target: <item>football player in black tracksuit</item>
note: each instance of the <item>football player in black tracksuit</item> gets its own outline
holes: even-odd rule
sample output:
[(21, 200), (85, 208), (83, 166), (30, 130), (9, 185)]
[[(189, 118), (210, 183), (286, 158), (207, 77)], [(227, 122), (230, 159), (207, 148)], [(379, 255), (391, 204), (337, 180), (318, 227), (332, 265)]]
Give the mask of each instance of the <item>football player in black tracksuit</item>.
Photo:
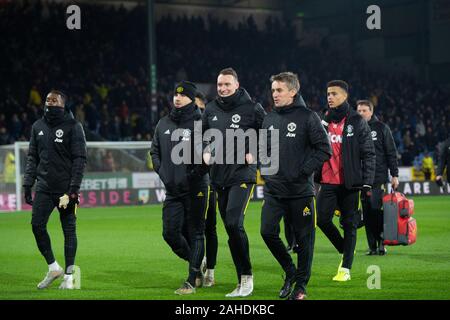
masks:
[[(300, 85), (297, 76), (289, 71), (271, 77), (272, 87), (272, 94), (275, 105), (274, 110), (266, 116), (262, 128), (268, 130), (268, 136), (267, 141), (260, 136), (261, 172), (265, 181), (264, 190), (264, 202), (261, 215), (261, 234), (266, 244), (286, 274), (285, 282), (279, 293), (280, 298), (287, 298), (291, 293), (290, 300), (303, 300), (306, 296), (306, 287), (310, 277), (314, 247), (316, 219), (313, 175), (331, 155), (331, 147), (326, 133), (317, 114), (306, 107), (305, 103), (299, 92)], [(283, 216), (288, 216), (287, 227), (292, 227), (297, 245), (294, 250), (297, 254), (297, 268), (279, 236), (280, 230), (280, 221)], [(273, 158), (274, 147), (278, 149), (279, 159), (279, 170), (273, 174), (266, 173), (262, 154), (268, 150)], [(279, 141), (271, 142), (270, 133), (278, 129)]]
[[(351, 109), (347, 101), (348, 93), (348, 84), (341, 80), (334, 80), (327, 83), (327, 95), (330, 108), (326, 113), (323, 122), (328, 132), (332, 149), (332, 155), (315, 176), (317, 180), (321, 185), (317, 198), (318, 226), (332, 243), (339, 253), (343, 254), (343, 258), (333, 281), (347, 281), (351, 279), (350, 270), (352, 266), (356, 241), (358, 222), (358, 214), (359, 192), (362, 188), (364, 193), (370, 192), (375, 173), (375, 152), (368, 124), (357, 112)], [(344, 234), (343, 238), (332, 221), (336, 207), (340, 209)]]
[[(32, 128), (23, 186), (25, 193), (25, 202), (32, 205), (32, 217), (31, 221), (33, 233), (40, 251), (49, 266), (49, 270), (45, 278), (38, 285), (39, 289), (47, 288), (56, 279), (65, 274), (59, 289), (74, 289), (73, 271), (77, 247), (76, 224), (76, 208), (79, 201), (79, 191), (85, 169), (87, 152), (84, 132), (80, 123), (74, 119), (73, 114), (65, 107), (66, 97), (61, 91), (53, 90), (46, 97), (44, 117), (33, 124)], [(47, 229), (47, 225), (50, 215), (55, 207), (59, 210), (64, 237), (65, 271), (61, 268), (55, 259), (51, 246), (51, 242)], [(37, 180), (35, 198), (32, 198), (32, 190), (35, 180)]]
[[(240, 88), (236, 72), (231, 67), (221, 71), (217, 80), (217, 89), (219, 97), (209, 103), (203, 115), (203, 134), (208, 140), (208, 129), (217, 129), (222, 135), (223, 149), (205, 153), (204, 158), (206, 163), (210, 163), (212, 154), (218, 162), (222, 160), (222, 164), (213, 163), (211, 169), (211, 182), (218, 195), (218, 206), (229, 238), (228, 242), (238, 278), (238, 284), (235, 290), (225, 296), (229, 297), (248, 296), (253, 292), (253, 280), (248, 240), (244, 227), (244, 220), (245, 212), (256, 182), (256, 155), (250, 152), (250, 143), (246, 143), (242, 149), (235, 142), (225, 140), (226, 132), (234, 134), (238, 130), (251, 133), (251, 130), (260, 130), (265, 113), (261, 105), (253, 102), (245, 89)], [(245, 153), (245, 159), (236, 159), (241, 153)], [(234, 151), (227, 149), (227, 144), (231, 145), (233, 142)], [(234, 152), (234, 159), (229, 159), (230, 153)], [(226, 155), (226, 159), (220, 159), (220, 154)]]
[(441, 147), (440, 151), (439, 162), (438, 167), (436, 173), (436, 182), (439, 186), (443, 188), (444, 184), (442, 177), (446, 168), (447, 172), (447, 183), (450, 183), (450, 136), (448, 139), (444, 141)]
[[(209, 201), (205, 224), (205, 257), (202, 263), (202, 271), (204, 275), (202, 287), (210, 287), (214, 286), (215, 282), (214, 270), (216, 264), (218, 248), (218, 241), (216, 224), (217, 224), (216, 216), (217, 216), (216, 210), (217, 198), (214, 188), (210, 185)], [(195, 99), (196, 104), (203, 113), (206, 106), (206, 97), (198, 90)]]
[[(166, 191), (166, 196), (163, 206), (163, 237), (176, 255), (189, 262), (189, 277), (175, 293), (180, 295), (196, 293), (195, 287), (201, 286), (200, 267), (204, 254), (204, 226), (209, 194), (207, 176), (207, 166), (202, 165), (202, 142), (201, 137), (196, 144), (195, 134), (201, 130), (201, 114), (194, 102), (196, 89), (196, 85), (186, 80), (176, 85), (173, 99), (174, 105), (169, 115), (160, 119), (156, 127), (150, 152), (155, 170), (165, 185)], [(183, 161), (172, 158), (172, 152), (183, 157)], [(183, 232), (183, 225), (187, 226), (188, 233), (187, 240)], [(197, 132), (193, 124), (196, 120), (199, 124)], [(182, 148), (182, 153), (178, 148)]]
[(374, 182), (371, 193), (362, 196), (362, 200), (366, 232), (369, 248), (367, 255), (384, 255), (386, 252), (383, 243), (382, 235), (383, 231), (383, 222), (382, 199), (388, 180), (388, 168), (392, 177), (391, 184), (394, 191), (398, 186), (399, 182), (398, 177), (398, 172), (397, 151), (391, 131), (388, 126), (380, 121), (373, 113), (375, 108), (370, 100), (359, 100), (357, 103), (357, 111), (368, 123), (371, 130), (371, 136), (374, 144), (376, 156), (376, 166)]

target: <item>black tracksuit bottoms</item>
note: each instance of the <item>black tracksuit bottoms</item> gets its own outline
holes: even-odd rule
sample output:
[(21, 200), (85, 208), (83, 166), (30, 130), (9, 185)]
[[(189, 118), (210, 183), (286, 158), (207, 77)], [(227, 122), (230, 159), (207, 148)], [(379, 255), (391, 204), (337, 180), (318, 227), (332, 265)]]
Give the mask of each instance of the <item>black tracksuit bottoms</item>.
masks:
[(58, 208), (59, 202), (59, 197), (63, 196), (63, 194), (55, 194), (40, 192), (36, 192), (32, 208), (32, 220), (31, 218), (32, 229), (38, 248), (48, 264), (55, 262), (55, 258), (52, 250), (50, 237), (47, 231), (47, 225), (50, 215), (55, 207), (58, 209), (64, 237), (65, 274), (72, 274), (74, 265), (77, 248), (76, 221), (76, 205), (69, 205), (66, 209)]
[[(338, 185), (322, 184), (317, 197), (317, 210), (318, 214), (317, 223), (320, 228), (335, 247), (339, 253), (343, 254), (342, 268), (351, 269), (353, 261), (357, 238), (358, 214), (359, 190), (352, 190), (348, 189), (343, 185)], [(344, 231), (344, 237), (332, 221), (335, 209), (341, 210), (342, 220), (342, 224)]]
[[(163, 237), (176, 255), (189, 262), (189, 275), (188, 280), (193, 286), (195, 283), (195, 279), (198, 275), (200, 271), (200, 267), (204, 254), (204, 240), (205, 218), (208, 205), (209, 191), (209, 187), (201, 187), (197, 188), (193, 188), (188, 195), (175, 197), (167, 195), (163, 205), (163, 213), (162, 217), (163, 223)], [(187, 228), (188, 237), (183, 230), (184, 226)]]
[(216, 264), (218, 248), (218, 239), (216, 225), (217, 225), (216, 214), (216, 210), (217, 198), (216, 191), (212, 188), (210, 188), (209, 203), (206, 218), (205, 230), (206, 254), (207, 269), (214, 269)]
[(254, 184), (242, 183), (243, 184), (222, 188), (216, 188), (218, 198), (217, 198), (219, 210), (226, 230), (228, 235), (228, 242), (233, 261), (234, 262), (239, 284), (241, 279), (241, 275), (252, 275), (252, 268), (250, 260), (249, 245), (248, 238), (244, 228), (244, 219), (246, 210), (254, 189)]
[(382, 200), (384, 192), (384, 185), (379, 184), (375, 184), (372, 189), (371, 195), (370, 197), (364, 196), (362, 199), (363, 212), (366, 232), (368, 243), (369, 248), (372, 252), (378, 250), (382, 241), (383, 225), (383, 219)]
[[(306, 287), (310, 278), (312, 265), (315, 237), (315, 228), (316, 218), (315, 201), (313, 197), (299, 198), (276, 198), (266, 194), (261, 215), (261, 235), (266, 244), (273, 255), (285, 272), (288, 279), (295, 275), (296, 288), (301, 290), (306, 293)], [(293, 249), (297, 254), (297, 269), (295, 266), (292, 259), (280, 237), (280, 221), (284, 216), (287, 223), (292, 229), (294, 233), (297, 246)]]

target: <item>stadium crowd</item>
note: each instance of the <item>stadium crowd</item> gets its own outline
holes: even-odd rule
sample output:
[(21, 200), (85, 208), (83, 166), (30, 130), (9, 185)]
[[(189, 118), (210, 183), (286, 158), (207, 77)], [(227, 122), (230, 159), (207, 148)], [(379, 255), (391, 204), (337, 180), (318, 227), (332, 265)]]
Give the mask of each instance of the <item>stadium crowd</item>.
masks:
[[(70, 95), (73, 114), (95, 138), (113, 141), (151, 140), (156, 121), (151, 120), (151, 100), (148, 88), (148, 56), (146, 8), (140, 6), (128, 11), (124, 8), (89, 5), (83, 5), (82, 31), (71, 31), (66, 28), (65, 6), (61, 4), (35, 4), (12, 2), (0, 6), (0, 30), (11, 30), (0, 37), (0, 46), (9, 50), (0, 50), (0, 97), (0, 145), (29, 140), (31, 124), (41, 116), (46, 92), (53, 88), (63, 89)], [(269, 76), (288, 69), (299, 74), (302, 94), (310, 108), (320, 112), (326, 105), (326, 82), (332, 79), (345, 79), (350, 85), (350, 102), (354, 106), (357, 99), (368, 98), (375, 104), (375, 112), (392, 130), (399, 154), (399, 165), (416, 165), (429, 153), (433, 158), (438, 144), (450, 135), (450, 93), (438, 86), (405, 74), (382, 72), (354, 57), (352, 53), (335, 50), (336, 46), (325, 37), (319, 46), (303, 46), (295, 41), (294, 28), (287, 22), (272, 18), (267, 19), (265, 29), (258, 29), (251, 16), (236, 27), (212, 18), (167, 16), (159, 20), (156, 27), (158, 78), (158, 113), (160, 117), (168, 113), (171, 103), (171, 96), (174, 83), (186, 79), (199, 83), (214, 83), (218, 70), (230, 66), (238, 71), (241, 85), (270, 112), (273, 104), (269, 89)]]

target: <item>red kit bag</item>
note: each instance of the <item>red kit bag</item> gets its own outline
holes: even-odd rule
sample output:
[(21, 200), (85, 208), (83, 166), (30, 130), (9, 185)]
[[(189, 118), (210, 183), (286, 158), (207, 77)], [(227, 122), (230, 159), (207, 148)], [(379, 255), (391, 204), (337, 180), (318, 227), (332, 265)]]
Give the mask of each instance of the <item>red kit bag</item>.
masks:
[(407, 199), (405, 195), (399, 192), (393, 192), (384, 196), (383, 197), (384, 223), (383, 235), (384, 241), (384, 245), (410, 245), (416, 242), (417, 228), (416, 220), (411, 217), (414, 213), (414, 204), (413, 200)]

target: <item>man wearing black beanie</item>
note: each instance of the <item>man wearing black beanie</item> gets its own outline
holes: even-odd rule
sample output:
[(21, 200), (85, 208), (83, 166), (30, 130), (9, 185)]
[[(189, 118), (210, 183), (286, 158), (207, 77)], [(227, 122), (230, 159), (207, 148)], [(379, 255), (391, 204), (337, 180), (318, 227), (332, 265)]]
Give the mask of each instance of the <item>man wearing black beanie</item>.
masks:
[[(332, 157), (324, 163), (321, 169), (315, 176), (317, 182), (322, 185), (317, 197), (318, 225), (337, 250), (343, 257), (333, 281), (347, 281), (351, 279), (350, 274), (354, 256), (358, 223), (358, 213), (359, 193), (361, 189), (366, 195), (370, 195), (375, 173), (375, 151), (371, 135), (371, 131), (367, 123), (356, 111), (351, 108), (347, 101), (348, 95), (348, 84), (341, 80), (334, 80), (327, 83), (327, 94), (329, 109), (325, 112), (325, 116), (322, 122), (328, 133), (332, 148)], [(344, 233), (343, 238), (332, 221), (333, 215), (336, 207), (340, 208)]]
[[(207, 208), (209, 194), (207, 177), (208, 167), (202, 164), (196, 164), (195, 157), (196, 151), (201, 163), (201, 140), (196, 146), (194, 136), (194, 121), (201, 121), (201, 114), (195, 103), (196, 85), (185, 80), (175, 86), (173, 100), (174, 106), (169, 115), (160, 119), (156, 127), (150, 152), (155, 170), (165, 185), (166, 191), (166, 196), (163, 206), (163, 237), (176, 255), (189, 262), (189, 274), (187, 279), (180, 288), (175, 291), (176, 294), (182, 295), (195, 293), (197, 287), (201, 286), (201, 277), (200, 267), (204, 253), (204, 240), (205, 216)], [(172, 152), (176, 147), (178, 151), (182, 145), (183, 159), (181, 164), (173, 159)], [(184, 153), (187, 148), (191, 152), (188, 161), (184, 161)], [(180, 154), (176, 150), (174, 154)], [(186, 226), (187, 232), (183, 232)]]

